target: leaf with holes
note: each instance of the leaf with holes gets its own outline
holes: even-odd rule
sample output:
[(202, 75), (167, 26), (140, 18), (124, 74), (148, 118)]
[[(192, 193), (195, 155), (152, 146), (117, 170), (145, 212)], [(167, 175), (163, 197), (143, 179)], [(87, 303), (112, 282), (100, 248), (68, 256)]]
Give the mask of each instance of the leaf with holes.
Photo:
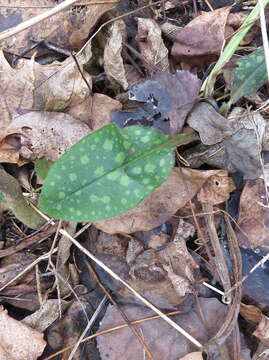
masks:
[(135, 126), (120, 129), (114, 124), (110, 124), (86, 136), (66, 152), (51, 168), (44, 183), (39, 203), (40, 210), (53, 217), (71, 221), (95, 221), (115, 216), (125, 212), (134, 207), (167, 179), (174, 164), (173, 150), (177, 144), (185, 144), (198, 138), (193, 132), (169, 137), (152, 128), (146, 128)]
[(267, 80), (267, 74), (265, 61), (264, 50), (262, 46), (250, 54), (241, 58), (241, 59), (236, 62), (237, 66), (233, 72), (233, 77), (231, 89), (231, 97), (229, 103), (231, 105), (233, 104), (242, 97), (252, 93), (258, 90), (261, 86), (265, 84)]

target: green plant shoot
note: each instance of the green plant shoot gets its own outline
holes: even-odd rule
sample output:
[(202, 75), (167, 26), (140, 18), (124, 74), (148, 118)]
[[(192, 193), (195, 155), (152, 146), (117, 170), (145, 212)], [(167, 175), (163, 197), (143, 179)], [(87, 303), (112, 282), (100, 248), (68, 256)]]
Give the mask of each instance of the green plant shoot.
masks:
[(199, 138), (194, 132), (172, 136), (167, 136), (152, 128), (133, 126), (120, 129), (114, 124), (109, 124), (85, 137), (68, 150), (51, 168), (45, 180), (38, 205), (40, 210), (53, 217), (70, 221), (95, 221), (119, 215), (133, 208), (167, 179), (174, 164), (173, 149), (178, 145), (186, 144)]

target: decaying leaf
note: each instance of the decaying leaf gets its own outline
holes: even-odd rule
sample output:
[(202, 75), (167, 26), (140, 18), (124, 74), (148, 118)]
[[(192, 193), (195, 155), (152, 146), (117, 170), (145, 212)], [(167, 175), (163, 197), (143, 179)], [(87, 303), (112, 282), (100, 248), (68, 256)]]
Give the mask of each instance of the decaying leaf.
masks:
[(61, 316), (60, 310), (61, 308), (61, 312), (64, 312), (68, 305), (68, 302), (67, 302), (63, 300), (55, 299), (49, 299), (44, 303), (43, 303), (39, 309), (32, 314), (28, 316), (25, 317), (21, 322), (26, 325), (30, 326), (31, 328), (41, 332), (43, 332), (55, 321)]
[(266, 250), (269, 244), (268, 237), (269, 211), (265, 186), (266, 186), (263, 179), (257, 179), (255, 180), (248, 180), (244, 188), (240, 198), (240, 203), (237, 233), (238, 240), (241, 246), (255, 248), (264, 246)]
[(168, 179), (156, 190), (147, 198), (140, 203), (137, 207), (119, 216), (104, 220), (95, 222), (94, 225), (99, 229), (110, 234), (120, 233), (124, 234), (139, 231), (146, 231), (154, 228), (166, 222), (178, 209), (182, 207), (195, 196), (208, 178), (216, 173), (214, 170), (210, 171), (202, 171), (185, 168), (175, 168)]
[(225, 43), (227, 35), (231, 35), (232, 31), (231, 27), (226, 27), (227, 17), (230, 11), (230, 6), (212, 11), (204, 12), (191, 21), (182, 29), (178, 33), (174, 42), (171, 52), (174, 57), (178, 59), (185, 68), (189, 69), (194, 66), (202, 67), (205, 64), (215, 60), (220, 53)]
[[(89, 127), (85, 124), (64, 113), (39, 111), (30, 111), (21, 115), (15, 114), (10, 124), (3, 132), (5, 135), (1, 142), (2, 146), (0, 146), (0, 158), (1, 156), (4, 145), (11, 143), (11, 139), (15, 145), (10, 154), (16, 153), (18, 156), (13, 158), (16, 164), (19, 160), (32, 161), (45, 157), (52, 161), (56, 161), (59, 157), (62, 154), (75, 143), (90, 132)], [(9, 162), (13, 162), (12, 158), (9, 158)], [(6, 155), (5, 150), (2, 154)]]
[(253, 113), (239, 107), (234, 108), (227, 119), (221, 116), (212, 106), (207, 103), (198, 103), (188, 118), (188, 124), (198, 132), (203, 143), (207, 145), (212, 145), (218, 143), (226, 150), (222, 154), (223, 158), (222, 163), (223, 167), (230, 170), (235, 169), (243, 173), (246, 179), (250, 179), (259, 177), (261, 173), (261, 162), (260, 157), (262, 145), (266, 149), (268, 145), (268, 138), (266, 130), (267, 122), (259, 113)]
[[(48, 65), (41, 65), (34, 61), (34, 57), (29, 60), (21, 59), (18, 63), (15, 69), (11, 67), (4, 56), (1, 50), (0, 55), (0, 104), (2, 112), (0, 122), (1, 127), (8, 126), (11, 121), (14, 110), (39, 110), (58, 111), (66, 109), (66, 108), (82, 102), (89, 97), (89, 90), (87, 85), (83, 79), (72, 57), (67, 58), (64, 62), (60, 63), (56, 62)], [(78, 62), (81, 67), (91, 58), (91, 45), (89, 44), (77, 58)], [(84, 71), (84, 75), (91, 87), (91, 79), (88, 73)]]
[(0, 310), (0, 355), (1, 359), (6, 360), (13, 360), (20, 359), (35, 360), (42, 354), (46, 344), (45, 340), (43, 340), (43, 334), (16, 320), (9, 316), (6, 311), (5, 312), (2, 307)]
[(202, 352), (194, 352), (190, 353), (179, 359), (177, 360), (203, 360)]
[[(187, 339), (177, 332), (169, 325), (161, 319), (149, 321), (145, 321), (136, 326), (139, 332), (143, 333), (143, 339), (148, 346), (155, 360), (170, 359), (177, 359), (197, 350)], [(225, 306), (216, 299), (211, 299), (199, 298), (199, 305), (195, 304), (190, 312), (174, 316), (173, 320), (185, 329), (195, 338), (203, 344), (207, 342), (218, 330), (223, 323), (225, 316), (226, 310)], [(128, 328), (125, 328), (100, 336), (97, 340), (100, 353), (103, 360), (107, 358), (113, 360), (125, 358), (131, 360), (137, 360), (141, 359), (143, 352), (141, 345), (133, 336)], [(120, 314), (114, 306), (109, 306), (101, 325), (100, 330), (107, 329), (122, 323), (122, 318)], [(151, 311), (143, 307), (126, 305), (122, 308), (127, 315), (129, 320), (144, 318), (151, 315)]]
[(198, 200), (203, 203), (207, 203), (212, 205), (216, 205), (222, 203), (227, 200), (228, 200), (230, 196), (230, 192), (232, 192), (236, 188), (231, 178), (229, 178), (227, 172), (224, 170), (219, 170), (216, 174), (212, 175), (205, 183), (197, 195)]
[[(74, 50), (80, 49), (88, 35), (102, 15), (109, 10), (113, 9), (117, 4), (118, 0), (107, 0), (105, 1), (95, 0), (93, 4), (88, 3), (83, 6), (75, 4), (71, 7), (59, 12), (55, 15), (15, 35), (4, 40), (1, 44), (3, 48), (18, 54), (22, 54), (27, 48), (31, 48), (34, 44), (32, 40), (45, 40), (55, 44), (65, 49)], [(44, 12), (44, 10), (54, 7), (56, 3), (54, 0), (18, 0), (12, 1), (12, 7), (9, 7), (5, 0), (1, 0), (0, 3), (0, 31), (5, 30)], [(44, 51), (41, 46), (39, 49), (40, 56)]]
[(157, 128), (168, 134), (177, 134), (182, 130), (187, 114), (191, 109), (198, 95), (201, 82), (196, 76), (187, 71), (177, 71), (174, 75), (166, 72), (161, 73), (157, 73), (153, 76), (133, 86), (129, 91), (129, 96), (130, 100), (135, 100), (145, 104), (135, 112), (114, 112), (112, 117), (113, 121), (121, 127), (128, 125), (140, 124), (148, 126), (152, 126)]
[(169, 70), (168, 51), (167, 47), (164, 44), (162, 39), (161, 30), (158, 24), (152, 19), (138, 18), (138, 31), (136, 37), (136, 41), (138, 42), (141, 55), (143, 56), (148, 63), (153, 65), (157, 67), (160, 71), (164, 71), (164, 72)]
[(254, 335), (261, 341), (268, 346), (269, 344), (269, 319), (267, 316), (263, 315), (262, 318), (253, 334)]
[(122, 48), (122, 41), (124, 41), (126, 37), (126, 32), (125, 25), (123, 20), (119, 20), (112, 23), (110, 30), (111, 34), (105, 47), (104, 52), (104, 68), (107, 76), (117, 83), (119, 83), (125, 91), (128, 87), (128, 83), (126, 78), (125, 71), (121, 54)]

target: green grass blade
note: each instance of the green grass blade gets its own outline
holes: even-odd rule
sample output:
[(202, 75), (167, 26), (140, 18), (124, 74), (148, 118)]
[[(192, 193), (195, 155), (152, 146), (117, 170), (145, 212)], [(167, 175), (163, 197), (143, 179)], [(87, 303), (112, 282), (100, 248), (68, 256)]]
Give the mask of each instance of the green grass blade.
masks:
[[(259, 4), (258, 2), (245, 20), (241, 26), (236, 32), (222, 53), (219, 59), (212, 70), (209, 76), (205, 81), (202, 87), (204, 90), (204, 96), (207, 97), (212, 96), (213, 91), (216, 78), (218, 74), (223, 67), (231, 58), (235, 52), (238, 46), (259, 16), (260, 10)], [(263, 0), (264, 7), (268, 6), (269, 0)]]

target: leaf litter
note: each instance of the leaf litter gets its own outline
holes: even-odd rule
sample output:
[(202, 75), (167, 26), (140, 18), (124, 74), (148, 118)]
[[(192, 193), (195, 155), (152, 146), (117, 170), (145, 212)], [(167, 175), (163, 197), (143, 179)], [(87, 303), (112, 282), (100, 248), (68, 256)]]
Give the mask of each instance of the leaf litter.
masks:
[[(8, 173), (16, 182), (16, 192), (12, 193), (13, 180), (0, 186), (0, 247), (1, 263), (0, 300), (5, 308), (6, 326), (18, 340), (15, 348), (7, 338), (1, 341), (1, 357), (11, 359), (16, 358), (45, 359), (58, 350), (71, 358), (112, 359), (117, 358), (140, 359), (145, 352), (154, 359), (203, 359), (198, 344), (204, 345), (209, 358), (226, 359), (222, 354), (227, 353), (230, 359), (254, 359), (266, 351), (268, 336), (266, 309), (268, 305), (267, 245), (268, 176), (267, 172), (268, 130), (267, 110), (268, 90), (260, 28), (257, 23), (241, 43), (232, 60), (218, 77), (212, 99), (204, 99), (202, 83), (211, 71), (211, 64), (222, 56), (223, 49), (250, 11), (245, 3), (234, 5), (225, 0), (221, 4), (174, 0), (155, 4), (112, 2), (79, 4), (2, 41), (0, 59), (1, 94), (0, 145), (1, 174)], [(188, 339), (160, 318), (146, 319), (154, 315), (150, 309), (143, 306), (129, 288), (108, 276), (102, 267), (93, 264), (100, 281), (93, 276), (86, 254), (72, 247), (72, 240), (63, 234), (63, 228), (76, 238), (111, 270), (163, 312), (179, 311), (170, 319), (193, 337)], [(23, 197), (28, 210), (36, 205), (48, 215), (67, 220), (58, 222), (58, 232), (36, 242), (30, 240), (39, 234), (18, 215), (17, 206)], [(0, 4), (1, 32), (55, 5), (50, 0), (41, 3)], [(81, 341), (86, 325), (98, 342), (88, 341), (73, 354), (74, 340)], [(135, 338), (129, 329), (113, 330), (114, 325), (140, 319)], [(205, 282), (229, 291), (228, 282), (235, 290), (222, 299), (205, 286)], [(112, 292), (116, 302), (101, 309), (104, 287)], [(26, 340), (16, 335), (15, 324), (26, 337), (30, 330), (32, 342), (40, 343), (35, 353)], [(173, 142), (184, 134), (191, 134), (188, 141)], [(45, 220), (32, 209), (40, 224)], [(245, 322), (237, 318), (239, 306)], [(46, 345), (43, 334), (49, 345), (41, 356)], [(107, 328), (106, 336), (99, 334)], [(246, 345), (244, 335), (250, 338)], [(75, 61), (71, 51), (76, 51)], [(24, 241), (32, 245), (23, 246)]]

